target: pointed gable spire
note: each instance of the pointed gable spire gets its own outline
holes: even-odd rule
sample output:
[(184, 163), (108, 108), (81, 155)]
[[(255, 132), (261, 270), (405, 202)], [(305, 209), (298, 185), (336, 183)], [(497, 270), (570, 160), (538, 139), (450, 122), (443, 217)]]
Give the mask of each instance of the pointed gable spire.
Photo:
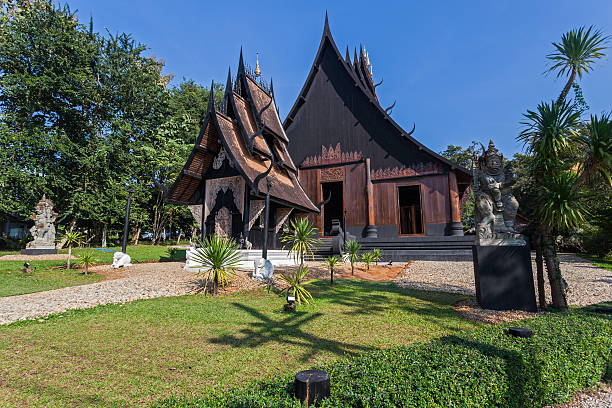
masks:
[(214, 92), (214, 80), (212, 80), (211, 85), (211, 87), (209, 93), (209, 97), (207, 109), (207, 113), (214, 113), (215, 111)]
[(274, 103), (275, 108), (280, 118), (280, 114), (278, 106), (276, 102), (274, 93), (273, 80), (271, 76), (270, 81), (270, 95)]
[(326, 9), (325, 15), (324, 30), (324, 34), (331, 34), (331, 33), (328, 20), (328, 14)]
[(243, 57), (243, 52), (242, 47), (241, 45), (239, 61), (238, 72), (239, 74), (243, 74), (245, 69)]
[(347, 63), (347, 65), (348, 63), (350, 67), (351, 62), (350, 57), (348, 45), (347, 44), (346, 51), (345, 59)]
[(233, 89), (231, 75), (231, 67), (228, 67), (228, 74), (225, 88), (224, 92), (223, 105), (222, 109), (224, 114), (228, 115), (228, 106), (230, 94), (231, 94)]

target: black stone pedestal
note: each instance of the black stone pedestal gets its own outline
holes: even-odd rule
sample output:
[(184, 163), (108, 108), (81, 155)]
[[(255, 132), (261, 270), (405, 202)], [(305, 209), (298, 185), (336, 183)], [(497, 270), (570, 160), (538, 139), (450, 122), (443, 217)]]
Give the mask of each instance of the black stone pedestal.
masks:
[(473, 256), (477, 301), (482, 308), (496, 310), (521, 310), (531, 312), (537, 312), (536, 302), (529, 246), (482, 246), (474, 245), (473, 250)]
[(30, 248), (26, 249), (22, 249), (19, 254), (26, 255), (42, 255), (53, 254), (57, 254), (57, 250), (53, 248)]
[(295, 396), (308, 407), (313, 404), (321, 401), (322, 399), (330, 396), (330, 375), (324, 371), (320, 370), (306, 370), (296, 374), (294, 383), (295, 387)]

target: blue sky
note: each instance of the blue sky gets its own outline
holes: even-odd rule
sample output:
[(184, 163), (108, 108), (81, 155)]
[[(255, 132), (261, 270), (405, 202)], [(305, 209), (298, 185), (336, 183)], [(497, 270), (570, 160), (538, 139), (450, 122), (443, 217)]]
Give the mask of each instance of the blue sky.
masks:
[[(255, 65), (256, 52), (260, 53), (261, 72), (266, 78), (273, 77), (276, 96), (282, 119), (287, 114), (303, 85), (319, 44), (326, 9), (335, 41), (341, 51), (364, 44), (369, 52), (376, 82), (384, 77), (384, 83), (377, 89), (382, 106), (388, 106), (398, 99), (391, 116), (404, 128), (411, 129), (416, 124), (415, 137), (433, 150), (440, 151), (450, 144), (468, 146), (473, 139), (484, 143), (492, 138), (507, 157), (523, 148), (515, 139), (521, 128), (522, 113), (537, 106), (541, 100), (551, 100), (559, 94), (566, 80), (543, 74), (547, 67), (546, 55), (552, 51), (551, 41), (559, 41), (565, 31), (583, 25), (593, 25), (612, 35), (612, 0), (553, 1), (492, 0), (484, 1), (308, 1), (239, 1), (73, 0), (68, 2), (84, 24), (93, 15), (95, 31), (127, 32), (149, 47), (151, 53), (166, 62), (165, 72), (175, 74), (174, 84), (186, 77), (208, 86), (212, 79), (224, 83), (229, 65), (235, 74), (240, 47), (244, 49), (246, 62)], [(612, 63), (606, 58), (587, 76), (580, 81), (585, 98), (594, 113), (612, 110)]]

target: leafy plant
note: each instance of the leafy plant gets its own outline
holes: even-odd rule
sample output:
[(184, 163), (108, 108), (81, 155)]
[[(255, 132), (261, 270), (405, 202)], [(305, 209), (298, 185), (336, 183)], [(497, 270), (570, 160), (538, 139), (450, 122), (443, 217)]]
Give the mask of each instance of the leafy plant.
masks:
[(363, 254), (362, 254), (361, 258), (362, 260), (366, 265), (368, 270), (375, 257), (373, 253), (371, 252), (367, 252)]
[(292, 272), (288, 275), (280, 274), (280, 276), (283, 280), (289, 284), (289, 286), (286, 290), (286, 294), (289, 295), (295, 296), (297, 304), (305, 303), (309, 303), (309, 299), (312, 299), (312, 296), (309, 291), (304, 288), (304, 286), (311, 283), (315, 281), (316, 279), (305, 281), (303, 281), (308, 272), (308, 266), (300, 265), (297, 270)]
[(374, 262), (375, 260), (376, 265), (378, 265), (378, 262), (381, 260), (382, 256), (382, 250), (378, 248), (375, 248), (371, 251), (374, 257)]
[(300, 265), (303, 266), (305, 256), (310, 256), (314, 259), (314, 252), (321, 242), (318, 236), (318, 229), (312, 226), (308, 218), (302, 218), (298, 219), (292, 219), (289, 224), (289, 232), (281, 237), (281, 242), (283, 242), (283, 249), (288, 249), (290, 254), (293, 254), (295, 260), (299, 260)]
[(85, 269), (84, 274), (87, 275), (89, 267), (95, 264), (99, 261), (95, 254), (92, 250), (88, 250), (81, 252), (77, 257), (79, 261), (79, 264), (83, 266)]
[(207, 237), (204, 242), (198, 242), (198, 246), (191, 257), (195, 267), (203, 270), (199, 272), (205, 277), (204, 291), (206, 292), (209, 284), (212, 282), (212, 292), (217, 293), (219, 285), (224, 288), (229, 283), (229, 278), (235, 275), (235, 269), (239, 268), (240, 258), (240, 254), (238, 251), (238, 245), (233, 239), (215, 235)]
[(65, 245), (68, 245), (68, 252), (67, 269), (71, 269), (71, 253), (73, 245), (80, 245), (81, 240), (83, 235), (79, 232), (75, 231), (70, 231), (66, 233), (65, 233), (63, 237), (62, 237), (65, 241)]
[(359, 255), (358, 253), (362, 246), (355, 240), (350, 240), (345, 243), (345, 251), (346, 251), (343, 255), (343, 260), (346, 262), (350, 262), (352, 275), (354, 275), (354, 263), (359, 260)]
[(330, 270), (330, 283), (333, 284), (334, 276), (334, 267), (337, 263), (341, 261), (341, 258), (335, 256), (332, 256), (324, 258), (324, 262), (326, 263)]

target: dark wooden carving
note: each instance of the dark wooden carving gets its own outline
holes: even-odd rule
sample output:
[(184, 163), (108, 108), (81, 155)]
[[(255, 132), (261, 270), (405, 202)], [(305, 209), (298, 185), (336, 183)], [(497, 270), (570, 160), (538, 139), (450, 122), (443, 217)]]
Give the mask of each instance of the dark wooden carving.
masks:
[(344, 171), (344, 167), (334, 167), (332, 168), (325, 168), (320, 170), (321, 172), (320, 178), (321, 182), (326, 182), (343, 181), (345, 172)]

